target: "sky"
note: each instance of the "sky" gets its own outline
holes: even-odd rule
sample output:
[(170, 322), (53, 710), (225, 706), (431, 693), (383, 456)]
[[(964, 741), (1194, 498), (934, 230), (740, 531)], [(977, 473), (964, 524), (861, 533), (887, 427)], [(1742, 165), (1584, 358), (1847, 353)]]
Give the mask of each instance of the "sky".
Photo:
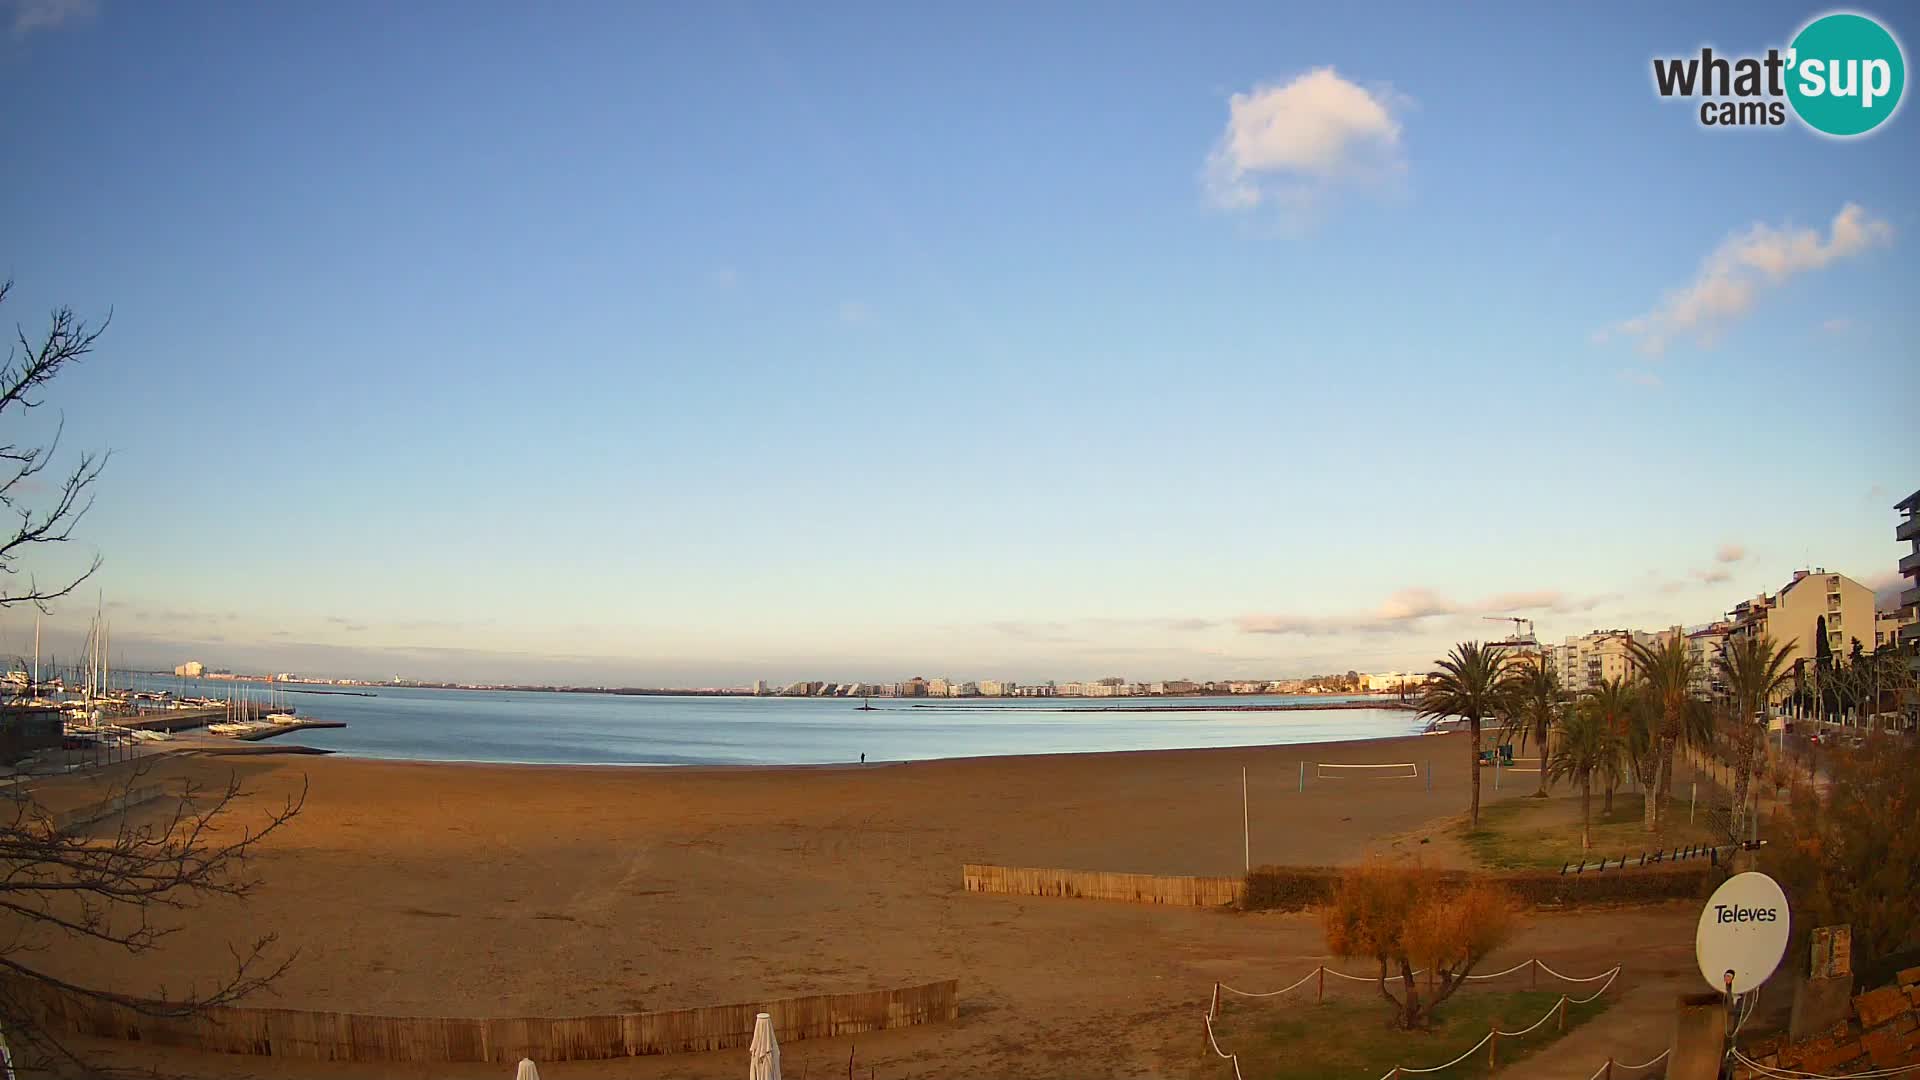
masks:
[[(1801, 126), (1715, 131), (1653, 89), (1650, 58), (1780, 47), (1821, 7), (1773, 4), (1442, 9), (1431, 5), (1074, 5), (194, 4), (10, 0), (0, 10), (0, 124), (10, 163), (0, 184), (0, 271), (16, 284), (0, 316), (32, 333), (57, 304), (112, 323), (95, 354), (49, 388), (39, 411), (3, 416), (8, 443), (43, 436), (63, 417), (62, 454), (111, 449), (94, 507), (66, 549), (31, 555), (43, 578), (101, 555), (100, 574), (43, 620), (43, 651), (71, 653), (97, 603), (112, 622), (116, 662), (473, 681), (723, 685), (766, 679), (1265, 677), (1425, 666), (1455, 641), (1504, 633), (1488, 616), (1533, 617), (1543, 637), (1704, 622), (1812, 564), (1887, 588), (1899, 557), (1892, 504), (1920, 486), (1918, 115), (1908, 106), (1868, 137), (1831, 140)], [(0, 652), (30, 651), (34, 616), (17, 605), (0, 614)], [(1920, 41), (1920, 15), (1892, 4), (1876, 13), (1905, 43)]]

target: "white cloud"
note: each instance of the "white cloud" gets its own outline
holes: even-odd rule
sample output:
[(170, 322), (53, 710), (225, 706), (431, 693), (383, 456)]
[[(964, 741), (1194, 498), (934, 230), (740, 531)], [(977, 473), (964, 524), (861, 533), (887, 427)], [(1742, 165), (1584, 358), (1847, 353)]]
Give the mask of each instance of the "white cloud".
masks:
[(12, 30), (17, 38), (37, 30), (53, 29), (71, 20), (83, 20), (95, 16), (98, 10), (96, 0), (11, 0), (14, 11)]
[(716, 287), (722, 289), (732, 289), (739, 283), (739, 275), (736, 269), (730, 266), (722, 266), (710, 272), (708, 276), (709, 282)]
[(1589, 611), (1613, 596), (1571, 597), (1557, 590), (1539, 590), (1494, 594), (1474, 603), (1457, 603), (1429, 588), (1415, 587), (1397, 591), (1386, 598), (1375, 610), (1366, 613), (1323, 615), (1256, 614), (1238, 616), (1233, 623), (1243, 633), (1282, 635), (1322, 636), (1349, 633), (1397, 633), (1418, 629), (1423, 620), (1439, 616), (1503, 616), (1511, 613), (1540, 612), (1563, 614)]
[(1206, 161), (1205, 184), (1210, 201), (1224, 209), (1246, 209), (1274, 200), (1300, 205), (1313, 203), (1327, 190), (1340, 182), (1373, 180), (1404, 170), (1400, 123), (1395, 113), (1404, 103), (1388, 89), (1368, 90), (1340, 76), (1331, 66), (1313, 69), (1283, 85), (1264, 84), (1230, 97), (1228, 122)]
[(1715, 557), (1718, 562), (1725, 563), (1731, 563), (1743, 560), (1747, 553), (1743, 545), (1736, 543), (1725, 543), (1716, 548)]
[(1852, 328), (1852, 321), (1847, 318), (1841, 317), (1824, 320), (1820, 327), (1828, 334), (1841, 335), (1849, 332)]
[(838, 310), (839, 319), (844, 323), (850, 325), (858, 325), (868, 322), (872, 315), (871, 309), (864, 303), (857, 301), (849, 300), (841, 303)]
[(1692, 282), (1667, 294), (1653, 310), (1612, 327), (1612, 331), (1636, 340), (1640, 351), (1660, 356), (1675, 339), (1690, 337), (1705, 347), (1713, 344), (1721, 330), (1750, 311), (1761, 292), (1804, 273), (1820, 270), (1838, 261), (1892, 243), (1893, 227), (1854, 203), (1846, 203), (1834, 217), (1824, 240), (1818, 229), (1758, 223), (1725, 239), (1703, 260)]
[(1619, 372), (1619, 376), (1622, 380), (1634, 385), (1652, 388), (1657, 388), (1663, 386), (1663, 380), (1658, 374), (1637, 369), (1626, 369)]

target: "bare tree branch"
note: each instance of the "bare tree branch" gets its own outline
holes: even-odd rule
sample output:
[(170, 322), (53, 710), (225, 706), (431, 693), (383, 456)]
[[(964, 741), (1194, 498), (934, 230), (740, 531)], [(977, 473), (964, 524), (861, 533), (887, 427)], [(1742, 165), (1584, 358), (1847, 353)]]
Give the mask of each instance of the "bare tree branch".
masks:
[[(0, 507), (12, 512), (16, 520), (10, 534), (0, 529), (0, 576), (11, 577), (21, 573), (20, 560), (39, 545), (66, 544), (93, 504), (91, 489), (110, 458), (110, 453), (83, 453), (71, 470), (64, 473), (57, 490), (47, 500), (34, 499), (41, 487), (36, 478), (56, 460), (65, 419), (43, 445), (24, 445), (11, 441), (0, 442)], [(0, 372), (0, 421), (10, 409), (23, 413), (41, 405), (37, 392), (67, 368), (88, 356), (111, 322), (111, 313), (96, 328), (65, 306), (53, 310), (46, 331), (32, 338), (16, 324), (16, 339)], [(49, 601), (66, 596), (96, 573), (101, 561), (96, 555), (84, 571), (59, 585), (44, 586), (30, 573), (25, 589), (0, 588), (0, 609), (17, 604), (32, 604), (44, 612)], [(12, 281), (0, 283), (0, 305), (12, 291)]]

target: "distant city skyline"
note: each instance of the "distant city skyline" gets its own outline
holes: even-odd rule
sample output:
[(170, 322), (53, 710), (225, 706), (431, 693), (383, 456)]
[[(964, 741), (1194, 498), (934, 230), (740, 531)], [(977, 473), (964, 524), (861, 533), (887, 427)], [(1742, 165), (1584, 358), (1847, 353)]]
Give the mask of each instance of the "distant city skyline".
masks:
[[(283, 672), (379, 682), (393, 679), (494, 684), (662, 687), (746, 687), (763, 680), (776, 689), (796, 680), (820, 679), (894, 684), (912, 677), (1015, 680), (1020, 682), (1089, 681), (1113, 675), (1123, 662), (1080, 661), (1084, 669), (1049, 668), (1043, 657), (1059, 655), (1058, 648), (1045, 648), (993, 665), (936, 657), (892, 669), (882, 660), (791, 662), (792, 668), (743, 658), (683, 669), (659, 664), (646, 656), (521, 654), (433, 647), (336, 646), (321, 642), (253, 641), (220, 633), (174, 640), (139, 630), (153, 616), (120, 601), (102, 609), (114, 626), (113, 661), (129, 670), (166, 671), (190, 660), (245, 675)], [(1505, 620), (1424, 590), (1403, 590), (1368, 615), (1313, 618), (1296, 627), (1293, 617), (1270, 616), (1185, 620), (1181, 634), (1230, 633), (1255, 640), (1307, 636), (1326, 642), (1319, 666), (1302, 666), (1297, 654), (1210, 656), (1196, 649), (1185, 666), (1163, 670), (1154, 663), (1173, 663), (1174, 650), (1135, 653), (1128, 681), (1290, 679), (1346, 671), (1426, 670), (1457, 640), (1506, 637)], [(1703, 625), (1724, 618), (1736, 602), (1777, 591), (1792, 581), (1792, 569), (1771, 586), (1729, 598), (1725, 608), (1713, 609), (1711, 598), (1722, 585), (1717, 568), (1657, 583), (1648, 597), (1595, 597), (1590, 605), (1550, 594), (1498, 597), (1534, 624), (1536, 638), (1549, 644), (1597, 630), (1626, 629), (1651, 631)], [(40, 620), (42, 657), (71, 663), (84, 652), (85, 620), (48, 616)], [(35, 627), (32, 614), (15, 611), (0, 620), (0, 652), (9, 657), (30, 655)], [(1879, 608), (1889, 608), (1905, 580), (1890, 572), (1871, 582)], [(1748, 555), (1739, 545), (1723, 545), (1716, 556), (1725, 563), (1744, 562)], [(239, 616), (208, 615), (209, 626), (239, 623)], [(674, 678), (682, 670), (710, 672), (708, 678)], [(1670, 618), (1651, 617), (1658, 611), (1687, 612)], [(1062, 623), (1053, 629), (1062, 637), (1073, 628)], [(1063, 645), (1059, 636), (1042, 643)]]
[[(1441, 8), (1349, 9), (863, 8), (377, 5), (178, 7), (107, 2), (36, 7), (0, 37), (0, 88), (37, 150), (0, 193), (11, 319), (30, 332), (56, 303), (113, 323), (95, 355), (54, 384), (20, 434), (115, 451), (76, 543), (33, 566), (47, 580), (100, 552), (103, 571), (45, 622), (50, 651), (72, 654), (101, 589), (126, 661), (477, 681), (716, 685), (815, 678), (1232, 678), (1426, 666), (1454, 641), (1500, 634), (1484, 615), (1536, 618), (1543, 635), (1702, 622), (1814, 565), (1891, 589), (1899, 556), (1892, 505), (1920, 485), (1916, 431), (1920, 120), (1910, 107), (1868, 138), (1828, 140), (1799, 127), (1714, 133), (1651, 88), (1649, 57), (1781, 45), (1807, 8), (1511, 9), (1498, 64), (1463, 67), (1485, 32)], [(0, 649), (31, 649), (32, 612), (0, 616)], [(1920, 41), (1914, 13), (1882, 13), (1905, 42)]]

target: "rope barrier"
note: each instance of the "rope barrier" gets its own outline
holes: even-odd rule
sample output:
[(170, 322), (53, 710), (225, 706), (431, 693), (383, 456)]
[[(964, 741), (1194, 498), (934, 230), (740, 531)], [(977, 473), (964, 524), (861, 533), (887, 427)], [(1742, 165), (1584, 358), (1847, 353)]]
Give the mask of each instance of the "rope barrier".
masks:
[(1239, 1065), (1237, 1054), (1229, 1054), (1221, 1050), (1214, 1035), (1211, 1016), (1204, 1017), (1206, 1031), (1211, 1048), (1216, 1055), (1229, 1061), (1232, 1066), (1236, 1080), (1244, 1080)]
[[(1479, 981), (1504, 977), (1525, 969), (1530, 965), (1538, 965), (1539, 969), (1563, 981), (1574, 983), (1589, 983), (1612, 979), (1620, 970), (1619, 966), (1590, 977), (1575, 977), (1561, 973), (1536, 958), (1524, 961), (1500, 972), (1465, 975), (1464, 980)], [(1282, 995), (1305, 984), (1323, 970), (1326, 975), (1357, 982), (1378, 982), (1380, 976), (1350, 974), (1323, 966), (1313, 970), (1293, 984), (1280, 990), (1261, 992), (1245, 991), (1223, 983), (1219, 984), (1221, 989), (1241, 997), (1262, 998)], [(1426, 974), (1428, 969), (1420, 968), (1411, 972), (1415, 976)], [(1387, 979), (1400, 978), (1399, 973), (1389, 972)]]
[(1589, 977), (1575, 977), (1561, 973), (1554, 969), (1543, 961), (1534, 961), (1539, 964), (1540, 968), (1555, 977), (1567, 982), (1582, 983), (1598, 981), (1609, 978), (1620, 970), (1619, 966), (1595, 976)]
[(1607, 980), (1592, 994), (1585, 998), (1567, 998), (1571, 1004), (1583, 1004), (1593, 1001), (1603, 994), (1610, 986), (1619, 973), (1621, 968), (1617, 966), (1608, 975)]
[(1588, 1080), (1600, 1080), (1604, 1076), (1611, 1076), (1611, 1070), (1620, 1069), (1635, 1071), (1648, 1068), (1658, 1064), (1668, 1056), (1671, 1050), (1665, 1050), (1647, 1062), (1636, 1065), (1624, 1064), (1611, 1060), (1601, 1066)]
[[(1440, 1072), (1462, 1062), (1499, 1037), (1522, 1037), (1533, 1032), (1558, 1015), (1564, 1017), (1565, 1006), (1585, 1004), (1594, 1001), (1607, 991), (1622, 970), (1622, 965), (1616, 965), (1607, 972), (1590, 978), (1566, 980), (1576, 982), (1605, 981), (1591, 994), (1583, 998), (1575, 998), (1562, 994), (1539, 1020), (1524, 1028), (1514, 1031), (1505, 1031), (1495, 1027), (1458, 1057), (1444, 1064), (1432, 1067), (1416, 1067), (1398, 1066), (1382, 1076), (1379, 1080), (1393, 1080), (1402, 1074), (1420, 1074)], [(1321, 966), (1286, 989), (1263, 993), (1247, 993), (1216, 982), (1216, 1002), (1219, 988), (1246, 997), (1271, 997), (1287, 993), (1323, 973), (1359, 981), (1378, 981), (1377, 977), (1350, 976)], [(1242, 1080), (1237, 1054), (1228, 1054), (1219, 1047), (1212, 1028), (1214, 1006), (1210, 1005), (1205, 1021), (1209, 1042), (1216, 1055), (1233, 1063), (1236, 1080)], [(1491, 978), (1509, 975), (1539, 961), (1529, 960), (1506, 970), (1480, 977)], [(1664, 1052), (1643, 1066), (1620, 1066), (1629, 1069), (1643, 1068), (1658, 1063), (1668, 1055)], [(1604, 1065), (1595, 1078), (1608, 1070)]]
[[(1280, 990), (1264, 992), (1250, 992), (1237, 989), (1223, 983), (1217, 985), (1221, 989), (1242, 997), (1253, 998), (1262, 998), (1283, 995), (1304, 984), (1319, 974), (1322, 969), (1317, 968), (1293, 984)], [(1329, 974), (1341, 975), (1339, 973), (1326, 969)]]
[(1472, 974), (1467, 975), (1463, 978), (1473, 980), (1498, 978), (1523, 969), (1538, 962), (1536, 960), (1530, 959), (1501, 972), (1480, 975)]
[(1784, 1080), (1870, 1080), (1920, 1072), (1920, 1064), (1848, 1074), (1821, 1074), (1764, 1065), (1748, 1057), (1736, 1048), (1732, 1053), (1735, 1059), (1764, 1076), (1780, 1078)]
[(1427, 1068), (1396, 1067), (1383, 1076), (1380, 1080), (1390, 1080), (1401, 1073), (1427, 1073), (1438, 1072), (1453, 1066), (1473, 1055), (1489, 1042), (1495, 1035), (1491, 1031), (1472, 1047), (1455, 1059), (1443, 1065)]

